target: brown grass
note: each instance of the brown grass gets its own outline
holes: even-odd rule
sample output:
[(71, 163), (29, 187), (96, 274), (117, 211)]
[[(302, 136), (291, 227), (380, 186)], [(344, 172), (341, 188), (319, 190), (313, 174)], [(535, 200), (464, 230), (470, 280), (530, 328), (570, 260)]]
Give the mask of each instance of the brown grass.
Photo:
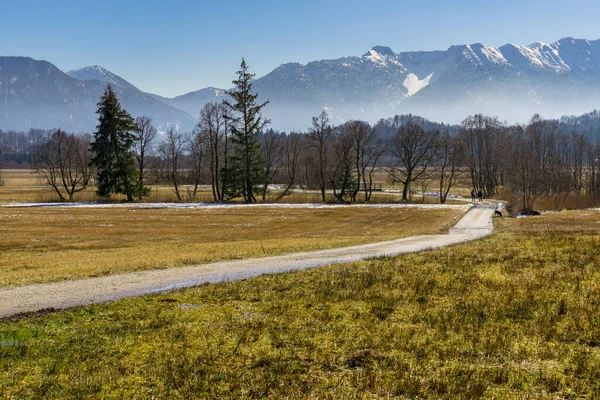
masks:
[[(541, 211), (570, 210), (598, 207), (600, 204), (600, 198), (595, 196), (582, 193), (582, 194), (569, 193), (555, 196), (542, 196), (537, 198), (533, 205), (533, 209)], [(505, 201), (513, 206), (513, 212), (516, 213), (523, 209), (522, 199), (518, 196), (510, 192), (509, 188), (505, 187), (501, 187), (495, 198)]]
[(423, 234), (442, 232), (455, 223), (461, 212), (457, 210), (438, 210), (380, 208), (275, 209), (269, 208), (140, 209), (130, 208), (93, 208), (81, 209), (57, 207), (25, 208), (0, 208), (0, 286), (17, 285), (104, 275), (139, 270), (175, 267), (221, 260), (266, 256), (299, 251), (337, 247)]
[[(0, 187), (0, 203), (15, 202), (59, 202), (59, 197), (53, 189), (46, 185), (33, 170), (23, 170), (4, 170), (2, 175), (6, 185)], [(422, 191), (438, 191), (437, 177), (433, 178), (414, 184), (412, 202), (434, 204), (440, 203), (438, 197), (421, 197)], [(145, 202), (177, 202), (175, 191), (170, 185), (149, 185), (152, 194), (141, 201)], [(307, 192), (301, 191), (293, 191), (290, 195), (278, 201), (282, 203), (321, 203), (321, 195), (316, 191)], [(181, 189), (182, 201), (205, 202), (213, 202), (212, 192), (206, 187), (200, 188), (195, 198), (191, 198), (191, 188), (184, 185)], [(399, 202), (402, 198), (401, 193), (387, 193), (374, 191), (370, 203), (388, 203)], [(377, 185), (381, 184), (385, 190), (402, 190), (402, 184), (392, 185), (390, 176), (384, 171), (378, 171), (374, 180)], [(75, 194), (75, 202), (92, 202), (100, 200), (95, 193), (95, 187), (89, 187), (83, 191)], [(470, 185), (462, 178), (458, 185), (451, 192), (469, 197)], [(274, 203), (281, 192), (273, 190), (267, 193), (265, 202)], [(325, 202), (335, 202), (334, 194), (328, 194)], [(112, 200), (124, 200), (124, 197), (114, 196)], [(357, 199), (360, 203), (364, 197), (361, 192)], [(449, 198), (447, 204), (457, 203)]]
[[(599, 204), (599, 200), (597, 197), (585, 194), (567, 194), (569, 195), (556, 196), (549, 198), (544, 197), (536, 200), (534, 208), (538, 210), (552, 210), (573, 209), (577, 209), (593, 207)], [(515, 204), (519, 204), (519, 202), (515, 202)]]
[(5, 188), (12, 187), (37, 186), (41, 184), (38, 178), (37, 174), (35, 174), (34, 170), (28, 169), (3, 169), (2, 172), (3, 183)]
[(559, 231), (563, 233), (583, 233), (596, 234), (600, 233), (600, 212), (592, 210), (567, 210), (558, 212), (546, 212), (541, 216), (516, 219), (510, 218), (495, 219), (494, 222), (499, 230), (506, 233), (518, 233), (522, 234), (545, 233)]

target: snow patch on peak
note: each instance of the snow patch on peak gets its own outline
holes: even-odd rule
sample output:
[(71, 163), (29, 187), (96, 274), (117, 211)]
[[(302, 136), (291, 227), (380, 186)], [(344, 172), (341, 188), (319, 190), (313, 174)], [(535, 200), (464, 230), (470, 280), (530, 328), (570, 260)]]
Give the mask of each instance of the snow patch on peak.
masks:
[(512, 44), (503, 45), (499, 49), (505, 59), (514, 67), (518, 69), (527, 68), (540, 71), (544, 70), (556, 72), (564, 72), (569, 70), (569, 66), (564, 61), (553, 47), (543, 43), (537, 42), (526, 47)]
[(482, 46), (481, 50), (480, 50), (483, 55), (489, 60), (494, 63), (499, 64), (507, 64), (508, 62), (506, 59), (498, 49), (491, 47), (486, 46)]
[(495, 48), (487, 46), (483, 44), (479, 43), (469, 45), (465, 45), (461, 53), (463, 57), (474, 64), (479, 65), (490, 64), (508, 64), (508, 62), (499, 50)]
[(68, 71), (67, 74), (70, 75), (81, 74), (88, 73), (86, 74), (91, 74), (95, 73), (103, 75), (113, 75), (111, 72), (99, 65), (92, 65), (94, 66), (89, 66), (83, 67), (79, 69), (73, 70)]
[(410, 72), (405, 79), (402, 85), (408, 90), (407, 96), (411, 96), (413, 95), (428, 85), (433, 74), (433, 72), (421, 80), (418, 77), (418, 76)]
[(402, 67), (402, 65), (398, 60), (396, 54), (390, 51), (392, 53), (380, 53), (374, 49), (376, 48), (372, 49), (366, 54), (363, 57), (372, 62), (383, 67), (387, 67), (391, 64)]
[(68, 71), (67, 75), (79, 80), (97, 80), (118, 87), (131, 89), (139, 92), (139, 89), (124, 79), (99, 65), (94, 65), (92, 66), (88, 66), (75, 70)]

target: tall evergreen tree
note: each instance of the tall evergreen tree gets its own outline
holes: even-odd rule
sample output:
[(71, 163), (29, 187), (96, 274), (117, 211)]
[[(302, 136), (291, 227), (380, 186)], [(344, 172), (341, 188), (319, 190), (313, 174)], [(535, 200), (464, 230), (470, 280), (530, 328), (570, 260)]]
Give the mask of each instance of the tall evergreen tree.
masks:
[(260, 192), (260, 187), (262, 170), (261, 166), (259, 132), (270, 121), (262, 117), (261, 110), (269, 102), (267, 101), (259, 105), (256, 100), (258, 95), (252, 92), (252, 80), (255, 75), (248, 72), (248, 66), (243, 58), (240, 69), (237, 73), (238, 78), (232, 82), (236, 87), (227, 93), (233, 100), (223, 102), (229, 110), (227, 116), (230, 120), (231, 137), (234, 150), (227, 168), (222, 173), (223, 185), (229, 198), (243, 196), (245, 203), (256, 203), (256, 194)]
[(111, 86), (108, 85), (98, 104), (97, 112), (99, 120), (91, 147), (93, 154), (91, 165), (96, 167), (97, 195), (108, 198), (112, 193), (124, 194), (128, 201), (133, 201), (134, 197), (142, 191), (146, 195), (149, 190), (139, 184), (133, 148), (135, 137), (138, 128), (130, 114), (122, 108)]

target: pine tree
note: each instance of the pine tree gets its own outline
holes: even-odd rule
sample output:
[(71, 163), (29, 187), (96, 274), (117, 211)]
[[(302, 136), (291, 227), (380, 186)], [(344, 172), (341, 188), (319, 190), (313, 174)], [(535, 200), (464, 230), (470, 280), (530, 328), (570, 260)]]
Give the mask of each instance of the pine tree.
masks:
[(97, 112), (99, 120), (91, 147), (93, 154), (91, 165), (96, 167), (97, 195), (108, 198), (113, 193), (124, 194), (128, 201), (133, 201), (135, 195), (148, 193), (148, 189), (139, 183), (135, 160), (135, 155), (132, 149), (135, 138), (134, 133), (139, 129), (130, 114), (122, 108), (111, 86), (108, 85), (98, 104)]
[(261, 175), (262, 173), (258, 132), (270, 121), (262, 117), (261, 111), (268, 101), (258, 105), (256, 101), (258, 94), (252, 93), (252, 80), (255, 75), (248, 72), (248, 66), (243, 58), (240, 69), (237, 73), (239, 77), (232, 82), (236, 87), (227, 93), (233, 100), (223, 102), (229, 110), (228, 115), (230, 121), (231, 137), (234, 150), (227, 167), (222, 173), (223, 185), (229, 198), (243, 196), (245, 203), (256, 203), (256, 194), (260, 192)]

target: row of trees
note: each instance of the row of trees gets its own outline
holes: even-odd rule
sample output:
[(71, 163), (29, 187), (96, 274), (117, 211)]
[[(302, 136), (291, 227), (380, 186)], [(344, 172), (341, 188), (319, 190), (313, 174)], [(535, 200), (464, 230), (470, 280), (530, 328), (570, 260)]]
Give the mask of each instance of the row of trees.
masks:
[[(107, 171), (126, 171), (132, 178), (129, 184), (122, 179), (104, 180), (104, 186), (98, 185), (99, 194), (113, 191), (140, 197), (147, 192), (143, 183), (150, 168), (159, 181), (171, 183), (179, 200), (186, 198), (180, 187), (188, 187), (187, 199), (194, 200), (200, 184), (209, 184), (215, 201), (227, 200), (238, 196), (249, 202), (256, 201), (257, 196), (265, 198), (271, 184), (281, 184), (280, 200), (295, 187), (317, 190), (325, 202), (327, 192), (332, 192), (337, 200), (346, 202), (369, 201), (373, 192), (375, 172), (385, 171), (393, 181), (403, 185), (403, 199), (407, 199), (415, 182), (436, 178), (441, 202), (445, 201), (450, 191), (460, 177), (469, 179), (473, 188), (493, 197), (499, 187), (507, 187), (518, 197), (524, 207), (532, 206), (539, 197), (563, 198), (571, 194), (600, 196), (600, 146), (591, 144), (584, 136), (577, 134), (565, 135), (558, 131), (557, 122), (534, 116), (527, 126), (506, 126), (493, 117), (475, 115), (464, 120), (458, 134), (452, 135), (447, 131), (424, 129), (418, 117), (402, 116), (397, 120), (398, 128), (392, 138), (384, 138), (377, 129), (362, 121), (350, 121), (338, 126), (331, 125), (325, 112), (313, 118), (311, 129), (305, 133), (284, 134), (268, 130), (243, 140), (243, 135), (234, 136), (226, 104), (212, 103), (203, 107), (197, 130), (190, 134), (181, 134), (170, 128), (159, 144), (157, 132), (150, 119), (143, 117), (136, 120), (134, 134), (122, 146), (132, 150), (127, 158), (112, 151), (104, 173), (94, 173), (89, 135), (78, 136), (56, 131), (47, 143), (38, 147), (36, 153), (38, 169), (49, 185), (55, 188), (61, 200), (73, 200), (73, 195), (97, 179), (112, 175)], [(128, 160), (129, 169), (118, 164), (117, 160)], [(91, 147), (98, 148), (103, 142), (97, 139)]]
[(32, 163), (32, 151), (35, 147), (48, 141), (54, 130), (31, 129), (27, 132), (23, 132), (8, 130), (7, 131), (0, 129), (0, 168), (30, 168)]
[[(411, 115), (399, 116), (394, 119), (394, 133), (390, 136), (381, 131), (378, 124), (373, 127), (363, 121), (350, 121), (338, 126), (331, 125), (325, 112), (313, 118), (309, 132), (285, 134), (269, 130), (258, 135), (259, 153), (254, 191), (264, 197), (270, 184), (276, 183), (282, 186), (280, 198), (286, 195), (294, 187), (317, 190), (325, 202), (327, 192), (332, 192), (338, 201), (369, 201), (374, 188), (374, 172), (386, 171), (392, 182), (401, 183), (403, 199), (407, 200), (415, 183), (435, 180), (442, 204), (459, 179), (469, 181), (473, 189), (482, 191), (486, 197), (493, 197), (501, 187), (508, 188), (524, 207), (531, 207), (538, 198), (546, 197), (558, 200), (572, 194), (600, 197), (600, 145), (577, 133), (566, 134), (561, 132), (560, 122), (556, 120), (545, 120), (536, 115), (525, 125), (508, 125), (491, 116), (475, 115), (467, 117), (455, 132), (443, 127), (431, 127), (426, 120)], [(231, 192), (227, 190), (227, 180), (220, 175), (227, 170), (233, 143), (224, 104), (206, 104), (202, 110), (198, 128), (193, 137), (195, 142), (201, 143), (202, 158), (206, 160), (202, 182), (210, 183), (215, 201), (227, 200)], [(171, 166), (182, 171), (193, 169), (184, 160), (197, 158), (192, 156), (193, 152), (181, 147), (180, 162)]]
[[(257, 131), (251, 139), (230, 128), (229, 106), (221, 103), (210, 103), (203, 106), (196, 131), (191, 135), (180, 134), (171, 130), (158, 148), (158, 154), (163, 163), (163, 176), (170, 178), (177, 194), (182, 182), (195, 185), (197, 171), (205, 178), (200, 180), (211, 185), (214, 201), (228, 200), (233, 197), (243, 197), (246, 202), (256, 201), (256, 195), (264, 199), (270, 186), (275, 183), (282, 187), (278, 199), (284, 198), (295, 187), (318, 191), (325, 202), (330, 191), (339, 202), (369, 201), (375, 188), (375, 173), (384, 171), (404, 186), (403, 198), (408, 200), (411, 186), (417, 181), (431, 177), (434, 169), (439, 177), (441, 199), (444, 203), (449, 191), (456, 183), (461, 163), (459, 140), (447, 132), (427, 131), (419, 124), (420, 119), (412, 116), (403, 116), (396, 133), (388, 139), (376, 128), (363, 121), (350, 121), (334, 127), (325, 112), (312, 118), (312, 127), (305, 133), (279, 133), (272, 130)], [(246, 176), (251, 177), (243, 183), (232, 182), (232, 176), (239, 180)], [(246, 171), (240, 167), (244, 160), (249, 160)], [(197, 160), (203, 160), (203, 166), (198, 165)]]
[(377, 172), (385, 172), (392, 182), (402, 184), (402, 199), (407, 200), (415, 183), (435, 178), (442, 204), (460, 177), (469, 179), (473, 188), (489, 196), (495, 195), (500, 187), (508, 187), (527, 208), (541, 196), (556, 197), (585, 193), (600, 197), (600, 147), (582, 135), (561, 132), (564, 122), (542, 119), (537, 115), (525, 126), (504, 124), (494, 117), (480, 115), (468, 116), (458, 128), (436, 124), (412, 115), (398, 116), (371, 126), (367, 122), (354, 120), (333, 127), (325, 111), (312, 118), (311, 128), (305, 133), (281, 133), (264, 129), (269, 122), (262, 115), (262, 110), (269, 102), (259, 103), (252, 89), (253, 74), (249, 73), (247, 65), (243, 59), (228, 102), (207, 104), (202, 108), (197, 128), (187, 135), (170, 128), (158, 144), (158, 131), (147, 117), (135, 120), (122, 108), (109, 85), (98, 105), (99, 124), (93, 136), (76, 136), (57, 131), (35, 151), (37, 169), (62, 200), (73, 200), (73, 195), (94, 182), (99, 196), (108, 197), (114, 193), (125, 195), (128, 200), (140, 199), (150, 192), (145, 183), (150, 169), (157, 178), (171, 182), (178, 200), (185, 199), (181, 186), (186, 185), (189, 200), (194, 200), (200, 184), (209, 184), (216, 202), (240, 197), (248, 204), (264, 198), (273, 183), (281, 185), (280, 200), (296, 187), (319, 191), (323, 202), (330, 191), (339, 202), (369, 201), (375, 188), (374, 177)]
[(532, 207), (539, 197), (554, 198), (556, 206), (569, 195), (588, 195), (598, 200), (600, 196), (600, 143), (592, 141), (582, 134), (561, 132), (561, 123), (557, 120), (544, 120), (538, 115), (534, 115), (527, 125), (507, 125), (499, 122), (497, 118), (480, 115), (475, 115), (464, 120), (459, 129), (458, 138), (464, 147), (466, 163), (473, 187), (480, 190), (487, 196), (494, 196), (500, 187), (506, 187), (523, 207)]
[(556, 207), (568, 196), (573, 194), (579, 196), (584, 194), (592, 197), (597, 201), (600, 197), (600, 143), (593, 144), (583, 135), (574, 133), (569, 135), (559, 133), (556, 121), (543, 120), (536, 114), (525, 128), (521, 126), (511, 127), (500, 139), (506, 150), (506, 158), (500, 158), (499, 163), (506, 162), (503, 166), (506, 175), (503, 179), (514, 194), (519, 197), (524, 207), (531, 207), (538, 198), (542, 197), (554, 199)]

